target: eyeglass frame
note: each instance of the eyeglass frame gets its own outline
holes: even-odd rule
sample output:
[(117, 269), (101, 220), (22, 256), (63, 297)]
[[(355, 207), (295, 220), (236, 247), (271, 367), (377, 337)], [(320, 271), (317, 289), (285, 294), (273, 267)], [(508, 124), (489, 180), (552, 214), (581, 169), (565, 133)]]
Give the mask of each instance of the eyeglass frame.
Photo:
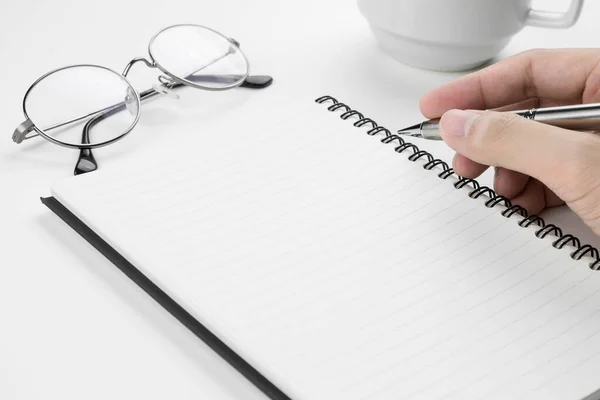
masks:
[[(26, 120), (17, 126), (12, 136), (13, 141), (18, 144), (25, 140), (40, 136), (49, 141), (60, 146), (82, 150), (90, 150), (110, 145), (123, 138), (127, 135), (136, 127), (141, 115), (141, 100), (160, 94), (154, 88), (148, 89), (140, 94), (126, 77), (135, 64), (142, 62), (149, 68), (156, 68), (166, 75), (159, 76), (158, 81), (168, 90), (183, 86), (189, 86), (199, 89), (211, 91), (223, 91), (244, 85), (250, 76), (249, 60), (240, 48), (239, 42), (232, 38), (227, 37), (221, 33), (205, 26), (193, 24), (174, 24), (166, 27), (155, 33), (151, 38), (148, 45), (148, 51), (149, 59), (142, 57), (137, 57), (131, 60), (120, 74), (111, 68), (94, 64), (77, 64), (60, 67), (48, 72), (36, 80), (28, 89), (23, 97), (22, 108)], [(122, 134), (103, 142), (92, 144), (81, 144), (77, 145), (64, 142), (56, 139), (46, 133), (32, 122), (27, 113), (26, 106), (27, 97), (37, 84), (50, 75), (62, 70), (86, 66), (104, 69), (121, 77), (133, 91), (138, 109), (136, 117), (130, 126)], [(157, 62), (152, 51), (152, 45), (157, 37), (167, 29), (185, 26), (198, 27), (211, 31), (231, 43), (240, 54), (248, 67), (244, 76), (233, 84), (220, 87), (215, 87), (198, 85), (180, 78), (169, 71)], [(121, 106), (120, 103), (87, 115), (46, 128), (46, 130), (53, 129), (89, 117), (93, 118), (84, 125), (84, 134), (89, 134), (90, 124), (96, 117), (101, 116), (106, 112), (110, 112), (112, 107)], [(261, 88), (269, 86), (273, 79), (268, 76), (257, 76), (254, 82), (250, 82), (244, 87), (255, 88)], [(217, 61), (216, 60), (202, 68)], [(35, 131), (33, 135), (28, 134)], [(228, 52), (223, 57), (229, 54)]]

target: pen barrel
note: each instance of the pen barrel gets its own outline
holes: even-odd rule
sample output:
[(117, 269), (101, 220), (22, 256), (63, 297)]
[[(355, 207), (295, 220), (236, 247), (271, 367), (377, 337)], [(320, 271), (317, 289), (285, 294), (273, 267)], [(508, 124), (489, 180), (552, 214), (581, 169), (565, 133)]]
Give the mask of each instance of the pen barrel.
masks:
[(567, 129), (583, 131), (595, 131), (600, 130), (600, 104), (592, 104), (588, 105), (583, 105), (559, 107), (555, 107), (539, 109), (518, 111), (517, 113), (522, 116), (542, 123)]
[(439, 118), (434, 120), (426, 121), (421, 124), (420, 131), (421, 137), (425, 139), (434, 140), (442, 140), (439, 129)]

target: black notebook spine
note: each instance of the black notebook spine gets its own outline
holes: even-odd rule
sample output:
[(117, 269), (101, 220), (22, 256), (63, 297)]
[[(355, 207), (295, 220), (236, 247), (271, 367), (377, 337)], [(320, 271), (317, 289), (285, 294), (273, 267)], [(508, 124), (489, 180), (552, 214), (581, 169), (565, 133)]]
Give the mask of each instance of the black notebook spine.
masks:
[(288, 396), (223, 342), (207, 328), (190, 314), (174, 300), (97, 234), (56, 199), (53, 197), (41, 198), (42, 204), (44, 204), (118, 268), (128, 277), (182, 324), (220, 356), (241, 374), (272, 400), (292, 400)]
[(509, 199), (496, 193), (493, 189), (479, 184), (476, 180), (459, 176), (454, 171), (446, 162), (436, 158), (430, 153), (407, 141), (402, 137), (379, 125), (375, 121), (331, 96), (323, 96), (314, 100), (320, 104), (330, 104), (327, 108), (330, 112), (342, 112), (339, 116), (342, 120), (357, 119), (353, 124), (356, 127), (365, 127), (370, 128), (365, 132), (372, 136), (382, 136), (381, 143), (395, 145), (394, 149), (397, 153), (412, 152), (408, 157), (408, 161), (415, 162), (420, 159), (426, 159), (423, 168), (427, 170), (442, 170), (436, 175), (441, 179), (445, 180), (456, 174), (457, 180), (453, 183), (456, 189), (467, 187), (471, 189), (468, 196), (475, 199), (485, 195), (490, 198), (484, 204), (490, 208), (500, 206), (504, 208), (501, 213), (504, 217), (509, 218), (516, 214), (523, 218), (517, 224), (525, 228), (536, 224), (539, 228), (534, 234), (539, 238), (544, 238), (551, 235), (557, 238), (551, 243), (554, 248), (561, 249), (570, 244), (575, 249), (570, 255), (573, 260), (580, 260), (587, 256), (590, 260), (589, 267), (596, 271), (600, 269), (600, 253), (596, 248), (588, 244), (583, 244), (576, 236), (566, 233), (558, 226), (546, 223), (544, 219), (537, 215), (529, 215), (526, 209), (518, 205), (513, 205)]

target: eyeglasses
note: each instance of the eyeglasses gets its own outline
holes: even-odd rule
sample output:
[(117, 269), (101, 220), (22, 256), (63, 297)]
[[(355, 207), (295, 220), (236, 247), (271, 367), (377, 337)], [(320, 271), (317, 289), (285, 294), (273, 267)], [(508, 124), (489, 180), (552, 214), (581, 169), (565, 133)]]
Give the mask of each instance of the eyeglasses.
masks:
[[(149, 58), (135, 58), (128, 63), (121, 74), (104, 66), (88, 64), (71, 65), (50, 71), (35, 81), (28, 89), (23, 100), (23, 110), (26, 120), (15, 129), (12, 139), (16, 143), (39, 136), (57, 145), (81, 150), (75, 169), (75, 175), (96, 170), (98, 165), (92, 153), (92, 149), (109, 145), (123, 138), (133, 130), (139, 120), (141, 112), (141, 102), (157, 95), (163, 95), (179, 98), (174, 89), (185, 86), (206, 90), (219, 91), (239, 87), (258, 89), (270, 86), (272, 78), (266, 75), (249, 76), (249, 63), (238, 42), (204, 26), (188, 24), (165, 27), (152, 37), (148, 46)], [(158, 78), (159, 83), (139, 94), (126, 77), (133, 65), (140, 62), (151, 68), (157, 68), (162, 73)]]

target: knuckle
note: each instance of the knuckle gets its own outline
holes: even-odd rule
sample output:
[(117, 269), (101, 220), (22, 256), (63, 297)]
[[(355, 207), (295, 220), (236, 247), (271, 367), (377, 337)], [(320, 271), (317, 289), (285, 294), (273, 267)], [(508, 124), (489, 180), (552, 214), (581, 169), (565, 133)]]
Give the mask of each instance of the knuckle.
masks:
[(525, 50), (520, 53), (523, 56), (536, 56), (546, 51), (546, 49), (537, 47), (539, 48), (533, 48)]
[(514, 129), (514, 125), (518, 122), (519, 115), (508, 113), (499, 113), (487, 111), (474, 121), (468, 133), (471, 138), (472, 145), (477, 149), (486, 149), (492, 147), (498, 149), (498, 146), (502, 146), (506, 140), (506, 136), (510, 134)]

